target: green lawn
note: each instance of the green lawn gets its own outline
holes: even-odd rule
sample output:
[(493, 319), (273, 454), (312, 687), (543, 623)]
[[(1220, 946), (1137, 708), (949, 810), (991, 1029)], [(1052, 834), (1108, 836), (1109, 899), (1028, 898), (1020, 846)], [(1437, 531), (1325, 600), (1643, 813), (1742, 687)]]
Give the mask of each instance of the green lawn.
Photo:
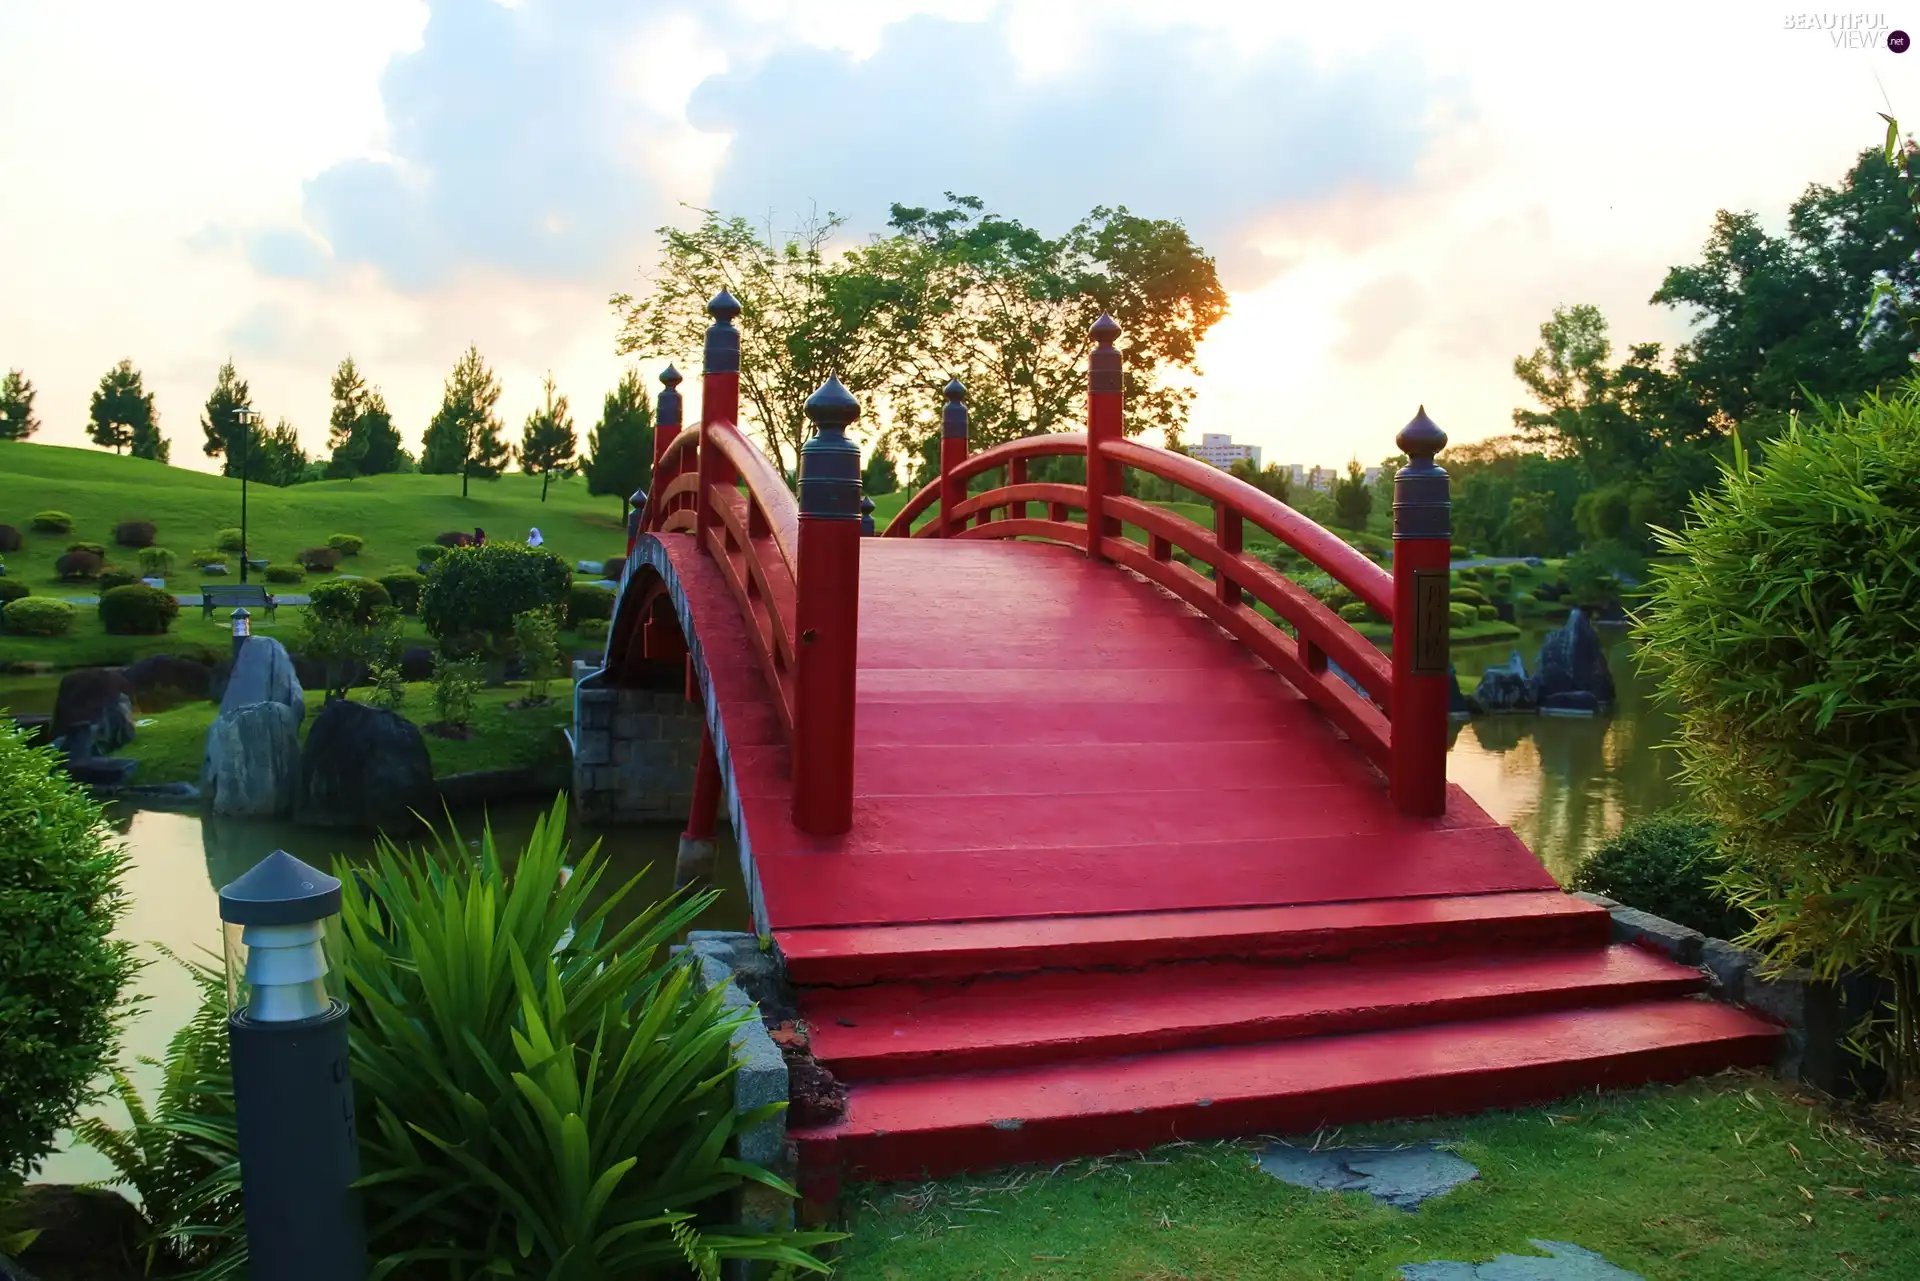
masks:
[(1818, 1109), (1765, 1078), (1731, 1075), (1677, 1087), (1582, 1097), (1536, 1110), (1354, 1129), (1296, 1140), (1338, 1145), (1442, 1140), (1479, 1169), (1481, 1177), (1410, 1213), (1379, 1205), (1363, 1194), (1316, 1193), (1283, 1184), (1253, 1166), (1262, 1143), (1180, 1144), (1138, 1158), (1085, 1161), (914, 1187), (858, 1187), (847, 1190), (852, 1231), (835, 1274), (847, 1281), (931, 1281), (936, 1278), (1280, 1278), (1304, 1281), (1398, 1281), (1400, 1264), (1441, 1260), (1482, 1263), (1502, 1253), (1530, 1255), (1529, 1238), (1577, 1244), (1650, 1281), (1763, 1281), (1920, 1276), (1920, 1169), (1879, 1153)]
[[(486, 770), (501, 770), (566, 760), (566, 746), (560, 732), (572, 723), (572, 681), (551, 681), (547, 706), (528, 709), (507, 709), (506, 703), (524, 698), (529, 690), (523, 682), (482, 690), (475, 699), (474, 736), (463, 740), (424, 736), (438, 776)], [(138, 726), (135, 741), (115, 754), (142, 762), (132, 781), (142, 785), (198, 781), (207, 731), (219, 712), (217, 703), (193, 702), (150, 716), (152, 724)], [(431, 683), (408, 684), (408, 696), (400, 714), (423, 725), (436, 720)], [(309, 690), (304, 694), (308, 713), (302, 724), (302, 740), (322, 705), (323, 691)], [(356, 690), (354, 701), (365, 701), (368, 691)]]

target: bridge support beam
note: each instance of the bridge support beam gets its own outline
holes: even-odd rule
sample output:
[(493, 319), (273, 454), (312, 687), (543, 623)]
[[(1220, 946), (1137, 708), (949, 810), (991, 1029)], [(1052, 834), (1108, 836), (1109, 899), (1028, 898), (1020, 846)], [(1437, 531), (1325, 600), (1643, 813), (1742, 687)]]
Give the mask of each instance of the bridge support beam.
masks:
[(625, 689), (586, 685), (578, 691), (573, 770), (574, 808), (585, 823), (597, 826), (679, 823), (691, 812), (704, 718), (698, 703), (688, 703), (677, 683), (672, 689)]
[(721, 795), (721, 778), (717, 756), (710, 730), (703, 730), (697, 755), (686, 828), (679, 839), (676, 861), (675, 888), (682, 888), (696, 881), (709, 881), (713, 874), (716, 849), (715, 831)]
[(1398, 810), (1411, 816), (1434, 817), (1444, 813), (1449, 714), (1449, 630), (1451, 539), (1449, 478), (1433, 460), (1448, 438), (1426, 415), (1423, 405), (1395, 442), (1411, 461), (1395, 475), (1393, 514), (1393, 604), (1390, 791)]

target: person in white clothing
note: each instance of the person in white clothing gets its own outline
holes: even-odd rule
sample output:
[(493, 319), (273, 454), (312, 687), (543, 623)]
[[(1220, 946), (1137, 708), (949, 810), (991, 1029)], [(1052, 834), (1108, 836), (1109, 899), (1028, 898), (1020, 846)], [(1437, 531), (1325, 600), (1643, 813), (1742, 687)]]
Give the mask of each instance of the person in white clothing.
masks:
[(527, 542), (530, 547), (540, 547), (543, 541), (542, 536), (537, 527), (533, 527), (530, 531)]

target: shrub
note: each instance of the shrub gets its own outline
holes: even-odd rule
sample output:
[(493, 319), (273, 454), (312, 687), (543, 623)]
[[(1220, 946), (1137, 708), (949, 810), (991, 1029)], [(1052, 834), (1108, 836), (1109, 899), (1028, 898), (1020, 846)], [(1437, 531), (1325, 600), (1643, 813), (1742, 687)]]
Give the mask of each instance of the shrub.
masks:
[(1449, 592), (1450, 602), (1457, 604), (1464, 604), (1477, 607), (1488, 603), (1486, 597), (1480, 591), (1470, 588), (1456, 588)]
[(1624, 904), (1692, 928), (1712, 938), (1736, 938), (1752, 927), (1753, 914), (1731, 903), (1715, 882), (1724, 865), (1718, 855), (1716, 825), (1701, 818), (1667, 814), (1647, 818), (1631, 825), (1580, 863), (1572, 881), (1572, 888), (1604, 895)]
[[(0, 1003), (0, 1107), (0, 1172), (27, 1172), (49, 1153), (57, 1136), (98, 1093), (93, 1083), (115, 1060), (124, 989), (138, 968), (129, 943), (112, 938), (126, 907), (120, 882), (128, 862), (98, 804), (67, 776), (54, 750), (30, 748), (24, 731), (0, 719), (0, 927), (0, 976), (4, 976), (4, 997)], [(30, 598), (6, 606), (7, 618), (26, 604), (64, 605)]]
[(115, 569), (103, 570), (99, 576), (96, 585), (99, 591), (103, 593), (123, 586), (140, 584), (140, 575), (130, 571)]
[(67, 552), (88, 552), (105, 560), (106, 550), (104, 545), (96, 542), (84, 541), (76, 541), (69, 544), (67, 548)]
[(392, 609), (392, 599), (387, 589), (378, 580), (349, 578), (319, 583), (311, 590), (309, 612), (316, 616), (357, 626), (371, 626), (382, 620)]
[(1473, 606), (1456, 603), (1449, 606), (1450, 627), (1463, 629), (1471, 627), (1477, 622), (1477, 612)]
[(514, 634), (530, 687), (529, 697), (532, 701), (541, 702), (547, 700), (550, 681), (561, 673), (561, 658), (558, 642), (558, 623), (553, 609), (538, 609), (516, 616), (514, 620)]
[(13, 601), (31, 596), (31, 589), (25, 584), (13, 579), (0, 578), (0, 607)]
[(734, 1136), (778, 1113), (777, 1105), (740, 1113), (734, 1108), (732, 1035), (750, 1013), (729, 1011), (723, 984), (699, 994), (693, 960), (668, 948), (714, 899), (714, 893), (675, 896), (635, 912), (620, 909), (628, 888), (606, 888), (606, 859), (597, 846), (581, 855), (571, 877), (563, 797), (539, 821), (517, 857), (503, 857), (488, 827), (475, 851), (453, 831), (427, 848), (404, 851), (383, 837), (370, 867), (343, 887), (342, 971), (350, 992), (352, 1061), (370, 1252), (379, 1259), (446, 1258), (448, 1276), (478, 1276), (496, 1260), (512, 1258), (512, 1275), (622, 1277), (689, 1274), (686, 1257), (758, 1259), (820, 1270), (807, 1251), (839, 1236), (726, 1227), (702, 1242), (702, 1214), (750, 1181), (793, 1196), (781, 1180), (730, 1155)]
[(1474, 567), (1471, 572), (1474, 578), (1483, 582), (1488, 582), (1494, 579), (1498, 572), (1497, 567), (1486, 565)]
[(1494, 578), (1493, 585), (1496, 592), (1501, 595), (1507, 595), (1512, 591), (1514, 584), (1513, 576), (1506, 574), (1501, 574)]
[(113, 635), (163, 635), (179, 612), (179, 603), (171, 593), (138, 582), (102, 592), (99, 603), (99, 615), (105, 630)]
[(327, 545), (344, 557), (354, 557), (359, 555), (364, 545), (364, 539), (359, 536), (347, 534), (332, 534), (327, 541)]
[(129, 521), (119, 523), (114, 527), (113, 536), (115, 543), (120, 546), (131, 549), (145, 548), (153, 545), (157, 534), (157, 527), (152, 522), (140, 521)]
[(1358, 623), (1372, 621), (1374, 617), (1373, 612), (1364, 602), (1354, 600), (1339, 607), (1337, 612), (1342, 619), (1354, 623)]
[(589, 619), (582, 622), (577, 629), (582, 637), (588, 640), (599, 641), (604, 640), (610, 631), (610, 624), (609, 620)]
[(469, 546), (472, 542), (472, 535), (466, 532), (458, 531), (447, 531), (436, 536), (435, 543), (444, 549)]
[(57, 535), (64, 535), (71, 532), (73, 521), (69, 514), (57, 511), (47, 510), (35, 514), (30, 520), (31, 528), (36, 532)]
[(408, 693), (403, 670), (397, 655), (392, 655), (375, 664), (369, 672), (372, 689), (368, 701), (373, 705), (399, 714), (405, 706)]
[(435, 710), (440, 724), (455, 728), (463, 728), (471, 723), (474, 699), (481, 683), (481, 668), (477, 657), (453, 658), (443, 654), (436, 658), (433, 677)]
[(420, 599), (426, 580), (422, 575), (412, 572), (396, 572), (383, 576), (377, 580), (386, 590), (393, 605), (405, 614), (416, 614), (419, 608)]
[(429, 543), (416, 548), (416, 562), (430, 565), (437, 562), (447, 554), (448, 549), (436, 543)]
[(279, 585), (289, 585), (303, 583), (306, 576), (304, 570), (297, 566), (269, 565), (264, 572), (267, 582)]
[(1920, 963), (1911, 946), (1920, 933), (1920, 864), (1914, 857), (1920, 808), (1920, 762), (1912, 691), (1920, 687), (1920, 648), (1913, 644), (1913, 621), (1920, 613), (1920, 385), (1911, 383), (1896, 399), (1870, 398), (1853, 414), (1822, 406), (1814, 422), (1794, 421), (1755, 464), (1738, 442), (1720, 485), (1693, 499), (1691, 520), (1681, 532), (1656, 534), (1661, 550), (1678, 559), (1656, 566), (1640, 659), (1677, 715), (1680, 768), (1704, 814), (1722, 829), (1728, 895), (1756, 915), (1751, 939), (1780, 964), (1806, 963), (1823, 979), (1862, 969), (1884, 977), (1894, 994), (1894, 1026), (1877, 1030), (1896, 1093), (1911, 1086), (1920, 1072)]
[(624, 554), (609, 559), (604, 563), (603, 572), (606, 578), (618, 582), (623, 578), (626, 561)]
[(1476, 608), (1476, 618), (1481, 621), (1493, 621), (1499, 619), (1499, 611), (1494, 605), (1481, 605)]
[(616, 597), (612, 590), (593, 584), (576, 584), (569, 591), (567, 596), (566, 615), (569, 626), (576, 628), (583, 622), (591, 619), (608, 620), (612, 618)]
[(301, 646), (306, 654), (325, 663), (326, 698), (344, 698), (358, 674), (397, 657), (400, 639), (397, 617), (384, 587), (368, 579), (345, 579), (320, 583), (311, 590), (310, 605), (302, 617)]
[(147, 547), (139, 550), (138, 557), (142, 577), (165, 578), (171, 574), (176, 562), (172, 552), (164, 548), (156, 547)]
[(422, 597), (422, 613), (428, 632), (439, 638), (470, 632), (486, 632), (497, 640), (511, 634), (514, 616), (532, 610), (563, 604), (572, 580), (567, 564), (554, 553), (515, 543), (500, 542), (458, 549), (447, 556), (428, 578)]
[(19, 530), (15, 526), (0, 524), (0, 554), (17, 551), (23, 546), (23, 539)]
[(202, 568), (214, 564), (225, 564), (229, 559), (229, 554), (214, 550), (209, 549), (193, 551), (189, 558), (189, 563), (196, 567)]
[(83, 550), (67, 552), (55, 560), (55, 572), (62, 581), (73, 581), (95, 578), (104, 566), (102, 557), (95, 552)]
[(299, 552), (293, 559), (310, 572), (331, 572), (339, 563), (342, 554), (330, 547), (312, 547)]
[(242, 531), (237, 528), (229, 528), (220, 530), (216, 538), (216, 546), (220, 551), (231, 554), (238, 554), (244, 552), (244, 541)]
[(1470, 559), (1472, 554), (1470, 548), (1464, 545), (1455, 543), (1450, 545), (1450, 559), (1455, 560), (1461, 560)]
[(67, 635), (71, 630), (75, 614), (75, 607), (63, 600), (29, 595), (10, 602), (0, 611), (0, 621), (8, 632), (17, 635), (52, 637)]

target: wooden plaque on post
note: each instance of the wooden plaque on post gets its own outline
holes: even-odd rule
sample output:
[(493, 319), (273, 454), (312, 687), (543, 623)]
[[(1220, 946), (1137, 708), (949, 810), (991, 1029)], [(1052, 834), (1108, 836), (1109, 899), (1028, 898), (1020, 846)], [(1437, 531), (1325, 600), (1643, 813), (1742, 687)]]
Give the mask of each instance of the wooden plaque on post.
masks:
[(1419, 570), (1414, 575), (1415, 642), (1412, 662), (1414, 675), (1446, 676), (1450, 661), (1450, 576), (1447, 571)]

